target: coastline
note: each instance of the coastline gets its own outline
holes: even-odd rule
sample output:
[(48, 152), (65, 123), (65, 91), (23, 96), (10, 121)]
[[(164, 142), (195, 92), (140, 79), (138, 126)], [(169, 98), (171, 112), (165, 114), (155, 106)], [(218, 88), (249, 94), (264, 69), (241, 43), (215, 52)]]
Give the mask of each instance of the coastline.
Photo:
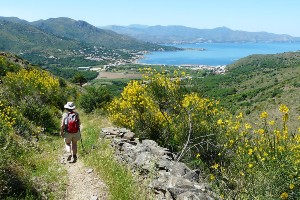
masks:
[(187, 68), (193, 70), (206, 70), (211, 71), (217, 74), (223, 74), (227, 71), (226, 67), (228, 66), (226, 65), (208, 65), (190, 64), (175, 65), (161, 64), (154, 64), (142, 63), (137, 61), (137, 62), (131, 64), (138, 64), (144, 66), (173, 66), (181, 68)]
[(171, 52), (167, 51), (153, 52), (147, 52), (141, 56), (137, 58), (134, 62), (136, 64), (165, 65), (174, 66), (219, 66), (228, 65), (233, 63), (242, 58), (255, 54), (274, 54), (286, 52), (297, 51), (300, 49), (300, 43), (243, 43), (239, 44), (235, 43), (202, 43), (198, 44), (186, 44), (174, 45), (177, 47), (182, 48), (182, 51), (175, 51)]
[(212, 70), (212, 68), (219, 68), (226, 69), (224, 68), (228, 65), (214, 65), (196, 64), (166, 64), (160, 63), (162, 64), (157, 63), (153, 64), (150, 63), (140, 62), (141, 60), (145, 59), (145, 55), (147, 54), (151, 54), (151, 52), (148, 52), (142, 55), (137, 56), (131, 63), (131, 64), (135, 64), (147, 66), (173, 66), (185, 68), (189, 68), (197, 70), (201, 69), (205, 69)]

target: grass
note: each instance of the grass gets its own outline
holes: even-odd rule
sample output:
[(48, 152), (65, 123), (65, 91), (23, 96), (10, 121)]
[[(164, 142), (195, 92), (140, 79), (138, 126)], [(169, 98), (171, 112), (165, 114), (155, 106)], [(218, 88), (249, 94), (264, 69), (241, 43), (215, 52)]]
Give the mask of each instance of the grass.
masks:
[(6, 188), (5, 192), (0, 191), (0, 198), (9, 199), (43, 199), (46, 197), (49, 199), (63, 199), (65, 196), (65, 192), (67, 180), (67, 173), (63, 166), (59, 162), (59, 155), (61, 155), (62, 144), (62, 139), (56, 136), (46, 135), (41, 135), (38, 142), (30, 142), (21, 137), (14, 135), (8, 147), (4, 152), (1, 148), (1, 157), (6, 159), (5, 163), (1, 163), (0, 168), (4, 172), (0, 178), (0, 185)]
[(127, 200), (131, 199), (138, 200), (152, 199), (150, 193), (143, 184), (137, 182), (137, 177), (134, 177), (127, 166), (121, 164), (114, 159), (114, 152), (108, 141), (106, 141), (103, 139), (99, 138), (101, 128), (111, 126), (111, 123), (107, 119), (107, 118), (98, 114), (88, 115), (81, 114), (81, 118), (84, 126), (82, 134), (83, 143), (85, 150), (79, 152), (84, 155), (83, 159), (86, 165), (92, 167), (99, 173), (101, 178), (105, 182), (109, 189), (109, 193), (110, 199), (115, 200)]
[(64, 197), (67, 183), (68, 179), (67, 172), (62, 164), (60, 164), (59, 160), (62, 154), (63, 146), (63, 139), (59, 137), (55, 136), (45, 136), (39, 141), (39, 147), (41, 150), (41, 152), (37, 154), (35, 153), (31, 156), (32, 160), (36, 160), (36, 170), (32, 171), (32, 175), (41, 179), (41, 182), (47, 182), (47, 187), (46, 191), (48, 198), (53, 199), (59, 199)]

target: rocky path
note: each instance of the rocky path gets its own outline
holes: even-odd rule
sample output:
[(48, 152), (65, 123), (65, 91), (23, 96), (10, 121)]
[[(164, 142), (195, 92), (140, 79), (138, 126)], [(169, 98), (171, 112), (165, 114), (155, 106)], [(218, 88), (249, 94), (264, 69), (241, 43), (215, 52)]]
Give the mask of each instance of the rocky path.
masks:
[[(65, 167), (67, 171), (68, 175), (68, 183), (66, 193), (66, 200), (104, 200), (108, 199), (108, 189), (104, 182), (100, 179), (96, 172), (91, 168), (85, 167), (83, 163), (80, 159), (80, 153), (76, 162), (73, 162), (73, 160), (68, 161), (69, 153), (65, 153), (61, 158), (61, 162)], [(78, 146), (79, 148), (80, 142), (79, 140)], [(83, 128), (81, 126), (81, 131)]]
[(80, 156), (79, 159), (75, 163), (67, 161), (66, 160), (68, 156), (66, 153), (63, 157), (63, 162), (61, 162), (65, 165), (66, 171), (67, 169), (69, 179), (66, 194), (66, 199), (69, 200), (104, 200), (108, 199), (108, 190), (106, 186), (103, 181), (101, 181), (93, 169), (89, 168), (86, 168), (80, 160)]

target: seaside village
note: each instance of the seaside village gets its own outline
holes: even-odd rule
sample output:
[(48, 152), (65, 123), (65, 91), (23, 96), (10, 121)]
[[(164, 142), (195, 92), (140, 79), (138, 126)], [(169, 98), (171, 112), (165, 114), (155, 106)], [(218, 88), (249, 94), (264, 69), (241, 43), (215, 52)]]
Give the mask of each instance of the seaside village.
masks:
[(193, 70), (206, 70), (210, 71), (215, 74), (224, 74), (226, 71), (225, 67), (227, 66), (225, 65), (210, 66), (204, 65), (182, 65), (179, 67), (184, 68), (189, 68)]
[[(143, 58), (145, 53), (149, 53), (145, 51), (141, 51), (139, 52), (131, 53), (132, 56), (133, 57), (127, 60), (123, 59), (119, 60), (121, 59), (104, 58), (105, 60), (109, 60), (112, 62), (106, 65), (103, 65), (103, 67), (78, 67), (77, 70), (79, 71), (83, 71), (87, 70), (87, 71), (91, 70), (96, 71), (110, 71), (119, 66), (131, 64), (137, 64), (149, 66), (152, 65), (152, 66), (156, 65), (163, 66), (167, 66), (164, 64), (151, 64), (139, 63), (139, 60)], [(195, 71), (200, 70), (206, 70), (212, 72), (210, 73), (219, 74), (224, 74), (226, 71), (226, 65), (218, 65), (214, 66), (204, 65), (194, 65), (185, 64), (181, 65), (174, 65), (179, 67), (180, 68), (188, 68)], [(95, 58), (91, 57), (87, 57), (84, 59), (96, 60)], [(103, 58), (99, 59), (103, 61)]]
[[(119, 51), (128, 53), (131, 55), (130, 58), (125, 59), (120, 56), (118, 51), (114, 50), (110, 50), (108, 51), (101, 48), (95, 46), (92, 49), (88, 48), (81, 49), (77, 51), (73, 50), (72, 54), (77, 55), (84, 55), (86, 60), (101, 61), (108, 61), (108, 64), (104, 65), (102, 66), (104, 67), (78, 67), (77, 70), (80, 71), (87, 71), (91, 70), (96, 71), (110, 71), (119, 66), (121, 66), (131, 64), (147, 65), (150, 66), (150, 65), (155, 66), (153, 65), (166, 66), (163, 64), (150, 64), (140, 63), (139, 61), (144, 58), (145, 53), (146, 54), (150, 52), (146, 51), (131, 51), (124, 49), (119, 49)], [(188, 68), (196, 71), (197, 70), (206, 70), (216, 74), (224, 74), (226, 70), (225, 69), (226, 65), (209, 66), (207, 65), (196, 65), (184, 64), (182, 65), (175, 65), (173, 66), (178, 66), (181, 68)]]
[[(225, 74), (226, 70), (226, 65), (209, 66), (205, 65), (180, 65), (179, 68), (188, 68), (196, 71), (199, 70), (206, 70), (212, 72), (210, 73), (219, 74)], [(100, 67), (95, 68), (91, 67), (78, 67), (77, 70), (80, 71), (90, 71), (88, 70), (97, 71), (109, 71), (113, 69), (113, 68), (117, 68), (118, 66), (127, 65), (124, 63), (120, 64), (114, 64), (104, 65), (104, 66), (100, 68)], [(140, 63), (142, 65), (150, 65), (150, 64), (146, 64)], [(155, 64), (151, 64), (153, 66)], [(137, 63), (136, 63), (134, 64), (139, 64)], [(161, 66), (166, 66), (164, 65), (163, 65)]]

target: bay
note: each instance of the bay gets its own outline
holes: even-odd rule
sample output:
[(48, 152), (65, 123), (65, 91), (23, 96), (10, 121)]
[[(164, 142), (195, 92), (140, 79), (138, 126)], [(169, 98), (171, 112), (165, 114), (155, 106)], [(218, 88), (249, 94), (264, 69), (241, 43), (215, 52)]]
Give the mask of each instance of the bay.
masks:
[(199, 43), (197, 44), (180, 44), (176, 45), (172, 44), (163, 44), (169, 46), (173, 46), (186, 49), (183, 51), (177, 51), (153, 52), (146, 54), (143, 58), (138, 61), (139, 63), (148, 64), (177, 65), (202, 65), (215, 66), (226, 65), (230, 64), (239, 59), (253, 54), (274, 54), (278, 53), (300, 51), (300, 43)]

